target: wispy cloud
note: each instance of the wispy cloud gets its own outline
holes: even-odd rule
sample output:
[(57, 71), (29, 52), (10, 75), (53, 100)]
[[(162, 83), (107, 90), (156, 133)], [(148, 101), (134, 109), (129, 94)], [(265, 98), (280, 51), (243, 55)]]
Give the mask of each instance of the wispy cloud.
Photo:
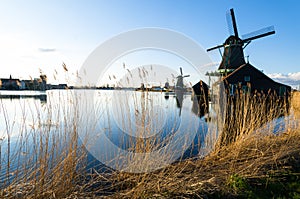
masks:
[(39, 52), (53, 52), (57, 50), (54, 48), (39, 48), (39, 50), (38, 48)]
[(290, 85), (295, 88), (299, 88), (300, 84), (300, 72), (296, 72), (294, 73), (290, 73), (286, 74), (278, 73), (268, 74), (269, 77), (276, 81), (286, 84)]

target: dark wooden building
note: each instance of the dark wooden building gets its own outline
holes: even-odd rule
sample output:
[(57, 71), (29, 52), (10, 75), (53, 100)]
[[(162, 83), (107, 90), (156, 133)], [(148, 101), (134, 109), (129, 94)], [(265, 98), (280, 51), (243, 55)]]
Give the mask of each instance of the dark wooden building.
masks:
[(224, 76), (222, 80), (225, 86), (228, 90), (230, 95), (235, 95), (235, 94), (238, 90), (243, 92), (244, 93), (256, 93), (258, 92), (267, 94), (271, 92), (279, 97), (287, 97), (288, 95), (291, 91), (291, 87), (289, 86), (275, 81), (270, 78), (261, 71), (256, 68), (249, 63), (245, 63), (226, 76)]
[(197, 114), (200, 118), (209, 112), (209, 87), (204, 81), (200, 80), (199, 82), (192, 87), (193, 91), (193, 97), (192, 95), (193, 100), (197, 100), (198, 104), (196, 107), (194, 103), (193, 105), (193, 112)]
[(20, 81), (21, 80), (12, 78), (11, 74), (9, 78), (1, 78), (0, 81), (0, 89), (5, 90), (19, 90), (20, 85)]

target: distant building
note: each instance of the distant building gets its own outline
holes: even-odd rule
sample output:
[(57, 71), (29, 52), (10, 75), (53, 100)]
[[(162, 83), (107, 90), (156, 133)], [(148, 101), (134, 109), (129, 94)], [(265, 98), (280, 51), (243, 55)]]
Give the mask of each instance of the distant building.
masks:
[(2, 90), (19, 90), (20, 88), (20, 80), (18, 79), (13, 79), (11, 75), (10, 76), (7, 80), (7, 78), (1, 78), (0, 81), (0, 85)]
[(193, 99), (197, 99), (199, 107), (198, 105), (197, 109), (196, 114), (200, 116), (201, 117), (208, 113), (209, 111), (209, 87), (206, 83), (201, 80), (199, 82), (192, 87), (193, 91), (192, 93), (192, 97)]
[(165, 89), (169, 89), (170, 87), (170, 86), (169, 82), (166, 82), (164, 87)]
[(23, 90), (34, 90), (34, 81), (32, 80), (21, 80), (21, 84), (20, 89)]
[(44, 91), (47, 90), (47, 76), (43, 74), (40, 75), (39, 87), (40, 85), (40, 90)]
[(49, 87), (47, 83), (47, 77), (46, 75), (42, 75), (38, 78), (27, 80), (13, 79), (11, 75), (10, 76), (9, 78), (1, 78), (0, 81), (0, 89), (5, 90), (35, 90), (44, 91), (49, 89)]
[(153, 91), (162, 91), (164, 89), (159, 86), (152, 86), (150, 90)]
[(50, 89), (68, 89), (68, 85), (66, 84), (60, 84), (56, 85), (50, 85)]

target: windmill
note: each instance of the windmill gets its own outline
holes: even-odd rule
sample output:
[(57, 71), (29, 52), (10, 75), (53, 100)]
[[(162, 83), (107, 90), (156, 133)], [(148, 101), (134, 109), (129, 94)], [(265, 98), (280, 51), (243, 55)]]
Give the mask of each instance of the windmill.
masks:
[(236, 21), (233, 8), (229, 10), (231, 11), (227, 14), (227, 21), (230, 34), (230, 36), (224, 41), (226, 42), (222, 44), (208, 49), (206, 50), (209, 51), (222, 48), (223, 46), (224, 50), (223, 53), (222, 60), (218, 69), (218, 70), (221, 74), (226, 76), (228, 72), (229, 73), (233, 71), (242, 65), (246, 63), (244, 57), (244, 51), (243, 53), (244, 48), (254, 40), (260, 38), (270, 35), (275, 34), (274, 26), (270, 26), (250, 33), (245, 35), (244, 35), (240, 38), (238, 33)]
[(180, 90), (184, 91), (182, 90), (184, 90), (183, 78), (191, 76), (189, 75), (183, 75), (182, 69), (180, 66), (180, 75), (176, 77), (177, 79), (177, 81), (175, 89)]

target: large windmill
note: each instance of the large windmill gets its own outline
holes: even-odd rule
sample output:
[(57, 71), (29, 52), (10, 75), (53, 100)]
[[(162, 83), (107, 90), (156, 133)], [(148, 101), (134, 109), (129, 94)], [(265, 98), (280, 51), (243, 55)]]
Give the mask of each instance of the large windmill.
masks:
[[(291, 91), (291, 87), (278, 82), (276, 82), (248, 62), (245, 62), (243, 50), (249, 43), (256, 39), (275, 34), (274, 26), (267, 27), (240, 37), (239, 36), (233, 9), (230, 9), (230, 11), (227, 15), (227, 19), (229, 30), (231, 30), (230, 35), (223, 44), (207, 49), (209, 51), (216, 49), (224, 48), (221, 62), (217, 71), (223, 76), (215, 85), (216, 86), (223, 85), (227, 92), (226, 93), (231, 96), (236, 96), (242, 93), (252, 94), (259, 93), (263, 95), (266, 93), (276, 93), (276, 95), (280, 97), (280, 102), (278, 103), (278, 107), (286, 107), (287, 111), (290, 104), (287, 104), (289, 95)], [(201, 112), (201, 104), (205, 113), (205, 107), (209, 107), (208, 100), (204, 99), (207, 95), (208, 88), (200, 81), (193, 86), (193, 94), (196, 95), (199, 103), (200, 110)], [(215, 92), (221, 90), (217, 88), (218, 89), (211, 89)], [(224, 84), (218, 84), (222, 82)], [(211, 96), (214, 96), (213, 92)]]
[(245, 35), (244, 35), (240, 38), (238, 33), (236, 21), (233, 8), (229, 10), (231, 11), (227, 14), (228, 29), (229, 28), (230, 35), (225, 41), (223, 44), (207, 49), (207, 51), (216, 50), (214, 49), (224, 48), (222, 59), (222, 60), (218, 69), (221, 74), (226, 76), (229, 73), (233, 71), (245, 63), (244, 55), (243, 50), (250, 42), (256, 39), (264, 37), (270, 35), (275, 34), (274, 26), (267, 27), (250, 33)]

